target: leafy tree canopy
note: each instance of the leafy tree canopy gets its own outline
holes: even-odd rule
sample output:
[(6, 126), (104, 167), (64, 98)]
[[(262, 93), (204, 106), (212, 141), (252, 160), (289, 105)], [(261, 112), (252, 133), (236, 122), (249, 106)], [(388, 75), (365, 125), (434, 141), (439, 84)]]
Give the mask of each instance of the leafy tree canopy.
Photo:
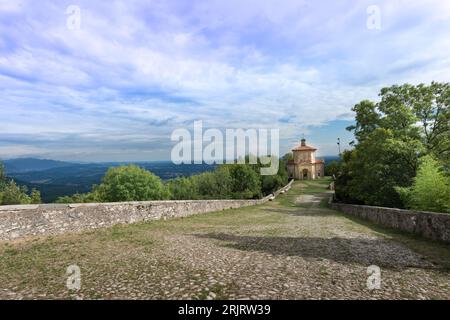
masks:
[(394, 190), (411, 186), (417, 171), (420, 158), (426, 155), (432, 155), (440, 164), (448, 167), (450, 160), (450, 84), (433, 82), (429, 86), (422, 84), (415, 86), (407, 84), (400, 86), (396, 85), (381, 89), (380, 96), (381, 100), (377, 103), (365, 100), (355, 105), (352, 109), (355, 113), (355, 125), (346, 128), (354, 133), (356, 139), (353, 143), (354, 150), (344, 153), (343, 160), (335, 170), (339, 172), (336, 182), (336, 196), (343, 201), (373, 205), (400, 207), (406, 206), (405, 200)]
[(95, 187), (93, 192), (97, 200), (104, 202), (135, 201), (157, 200), (168, 199), (170, 194), (162, 183), (160, 178), (148, 171), (135, 165), (126, 165), (128, 166), (113, 167), (108, 170), (102, 180), (101, 184)]

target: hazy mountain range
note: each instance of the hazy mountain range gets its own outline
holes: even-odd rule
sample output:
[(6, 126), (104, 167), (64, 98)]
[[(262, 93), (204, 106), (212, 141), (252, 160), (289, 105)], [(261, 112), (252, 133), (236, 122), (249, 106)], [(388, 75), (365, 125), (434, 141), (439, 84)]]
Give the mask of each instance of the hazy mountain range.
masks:
[[(15, 180), (18, 184), (33, 188), (40, 190), (43, 202), (52, 202), (61, 196), (89, 192), (94, 184), (99, 184), (103, 176), (109, 167), (122, 165), (127, 163), (123, 162), (97, 163), (75, 163), (60, 161), (43, 159), (27, 158), (21, 158), (17, 159), (5, 160), (3, 162), (7, 176)], [(217, 166), (202, 164), (203, 165), (191, 164), (176, 165), (169, 161), (158, 161), (156, 162), (136, 162), (134, 163), (152, 172), (164, 180), (170, 179), (182, 176), (187, 176), (213, 170)], [(329, 157), (323, 157), (326, 162), (337, 159), (334, 155)]]

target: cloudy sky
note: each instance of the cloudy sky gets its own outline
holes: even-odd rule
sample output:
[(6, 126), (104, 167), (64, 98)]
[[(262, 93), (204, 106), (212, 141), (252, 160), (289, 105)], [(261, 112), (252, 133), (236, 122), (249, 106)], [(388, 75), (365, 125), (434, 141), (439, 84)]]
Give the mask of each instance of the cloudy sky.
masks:
[[(386, 85), (450, 80), (450, 1), (432, 0), (311, 1), (293, 0), (267, 0), (75, 1), (45, 1), (0, 0), (0, 159), (29, 156), (78, 161), (159, 160), (169, 159), (173, 143), (169, 137), (175, 128), (192, 128), (193, 120), (203, 120), (204, 126), (215, 128), (280, 128), (281, 150), (286, 151), (303, 135), (325, 155), (337, 154), (336, 138), (340, 136), (345, 146), (352, 138), (344, 129), (352, 120), (351, 106), (363, 99), (376, 99), (380, 88)], [(382, 20), (376, 20), (378, 8)]]

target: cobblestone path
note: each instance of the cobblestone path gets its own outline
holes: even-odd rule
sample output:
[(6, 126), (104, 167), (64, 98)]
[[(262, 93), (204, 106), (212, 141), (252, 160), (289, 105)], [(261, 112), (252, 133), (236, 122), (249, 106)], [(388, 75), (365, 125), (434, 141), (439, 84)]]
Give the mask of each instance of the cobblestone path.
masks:
[[(288, 193), (265, 205), (196, 216), (187, 218), (129, 225), (75, 234), (0, 244), (0, 299), (46, 299), (61, 298), (84, 299), (330, 299), (450, 299), (450, 250), (448, 246), (377, 227), (369, 223), (346, 216), (325, 207), (329, 196), (324, 183), (309, 182), (305, 184), (296, 183)], [(66, 287), (68, 265), (78, 265), (81, 271), (81, 290), (69, 291)], [(381, 288), (369, 290), (367, 286), (368, 277), (367, 268), (372, 265), (379, 266), (381, 273)]]

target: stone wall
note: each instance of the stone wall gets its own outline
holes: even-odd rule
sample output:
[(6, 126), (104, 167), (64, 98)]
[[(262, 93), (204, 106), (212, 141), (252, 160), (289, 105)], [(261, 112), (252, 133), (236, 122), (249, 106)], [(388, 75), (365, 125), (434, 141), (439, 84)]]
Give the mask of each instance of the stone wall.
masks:
[(331, 208), (357, 217), (362, 218), (383, 226), (420, 235), (429, 239), (442, 241), (450, 243), (450, 214), (406, 210), (391, 208), (346, 204), (331, 202), (330, 204)]
[[(261, 204), (274, 198), (272, 194), (262, 199), (256, 200), (198, 200), (164, 201), (129, 202), (113, 203), (61, 204), (0, 206), (0, 240), (10, 240), (39, 235), (51, 235), (110, 226), (117, 224), (122, 224), (179, 217), (185, 217), (191, 215)], [(278, 194), (289, 188), (291, 183), (276, 192)]]

